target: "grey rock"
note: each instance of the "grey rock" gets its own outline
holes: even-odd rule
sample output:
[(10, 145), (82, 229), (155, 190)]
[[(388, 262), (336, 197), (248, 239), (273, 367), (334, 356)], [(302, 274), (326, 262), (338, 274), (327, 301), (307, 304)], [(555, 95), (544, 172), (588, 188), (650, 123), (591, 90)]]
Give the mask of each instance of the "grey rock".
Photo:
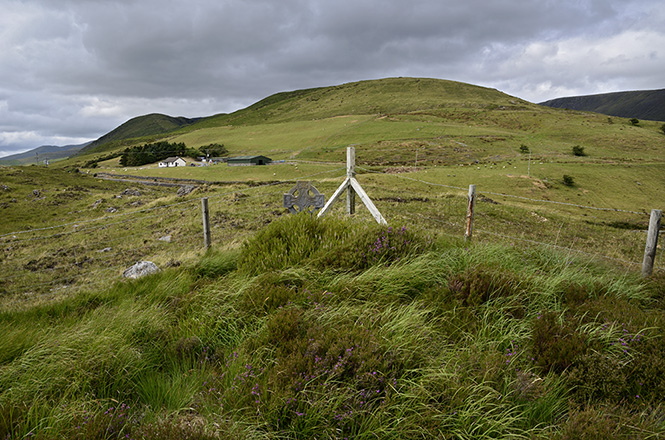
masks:
[(195, 186), (191, 185), (184, 185), (180, 187), (177, 192), (177, 196), (181, 196), (180, 197), (190, 194), (195, 188)]
[(159, 237), (159, 241), (169, 242), (169, 244), (172, 240), (172, 236), (171, 235), (167, 235), (160, 238)]
[(123, 277), (135, 279), (143, 277), (160, 271), (158, 266), (152, 262), (148, 261), (140, 261), (135, 264), (123, 272)]
[(136, 190), (128, 188), (121, 193), (121, 195), (128, 196), (141, 196), (141, 193), (137, 190)]

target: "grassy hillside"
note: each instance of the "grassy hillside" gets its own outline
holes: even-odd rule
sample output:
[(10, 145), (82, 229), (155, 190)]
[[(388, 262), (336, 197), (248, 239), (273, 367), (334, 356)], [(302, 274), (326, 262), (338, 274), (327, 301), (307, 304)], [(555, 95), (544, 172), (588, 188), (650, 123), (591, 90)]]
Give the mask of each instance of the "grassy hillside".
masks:
[(483, 107), (495, 105), (529, 105), (524, 101), (501, 93), (495, 90), (458, 82), (421, 78), (390, 78), (380, 80), (356, 82), (330, 87), (294, 91), (275, 94), (247, 108), (231, 114), (208, 118), (198, 124), (195, 128), (224, 125), (241, 125), (320, 119), (343, 115), (359, 115), (401, 113), (451, 107)]
[(95, 152), (101, 152), (108, 151), (113, 149), (127, 146), (127, 140), (135, 138), (150, 138), (170, 132), (182, 127), (190, 125), (197, 120), (181, 117), (173, 117), (161, 114), (151, 114), (133, 118), (118, 127), (105, 135), (94, 141), (81, 150), (80, 154)]
[(70, 294), (40, 305), (4, 308), (0, 314), (0, 434), (3, 438), (168, 439), (339, 438), (418, 438), (641, 439), (665, 436), (662, 414), (665, 392), (663, 278), (645, 281), (597, 263), (547, 249), (464, 244), (460, 240), (436, 239), (405, 224), (388, 228), (369, 223), (330, 218), (324, 221), (305, 216), (292, 216), (271, 224), (237, 250), (209, 252), (193, 266), (170, 269), (139, 281), (120, 283), (105, 289)]
[[(665, 137), (656, 122), (643, 122), (640, 127), (632, 127), (627, 120), (618, 119), (611, 121), (601, 115), (557, 110), (535, 105), (492, 89), (444, 80), (408, 78), (392, 78), (380, 80), (351, 83), (338, 86), (279, 93), (237, 112), (205, 118), (165, 135), (169, 141), (182, 142), (193, 148), (212, 143), (224, 144), (231, 155), (264, 154), (275, 159), (339, 160), (339, 150), (351, 144), (373, 152), (376, 157), (372, 162), (378, 164), (404, 165), (414, 162), (417, 150), (423, 164), (448, 164), (484, 162), (519, 158), (518, 150), (523, 144), (535, 153), (566, 160), (573, 146), (580, 145), (586, 148), (591, 159), (621, 160), (633, 157), (633, 152), (645, 160), (661, 160)], [(122, 149), (133, 142), (125, 139), (122, 145), (106, 144), (105, 150)], [(147, 141), (137, 138), (136, 144)]]
[[(398, 78), (278, 94), (235, 114), (215, 116), (161, 136), (194, 148), (212, 143), (224, 144), (232, 155), (257, 153), (285, 161), (271, 166), (239, 167), (119, 168), (117, 159), (106, 160), (95, 171), (78, 168), (93, 152), (55, 166), (0, 167), (0, 347), (0, 438), (201, 438), (474, 438), (636, 439), (664, 437), (663, 311), (665, 256), (660, 243), (654, 277), (639, 278), (650, 209), (665, 207), (665, 138), (658, 123), (645, 121), (636, 127), (624, 119), (533, 105), (493, 90), (453, 82)], [(281, 202), (296, 180), (311, 181), (328, 199), (345, 178), (345, 148), (356, 146), (357, 178), (390, 225), (379, 228), (359, 201), (354, 219), (343, 218), (344, 200), (333, 207), (329, 219), (287, 216)], [(123, 270), (139, 260), (154, 261), (162, 272), (137, 282), (122, 279)], [(478, 189), (473, 238), (463, 242), (469, 184)], [(203, 249), (201, 197), (208, 198), (213, 249)], [(115, 175), (115, 181), (102, 179), (96, 172)], [(572, 147), (582, 147), (584, 155), (575, 155)]]
[(597, 112), (608, 115), (629, 118), (643, 119), (655, 121), (665, 121), (665, 89), (659, 90), (619, 92), (602, 94), (559, 98), (540, 103), (548, 107)]

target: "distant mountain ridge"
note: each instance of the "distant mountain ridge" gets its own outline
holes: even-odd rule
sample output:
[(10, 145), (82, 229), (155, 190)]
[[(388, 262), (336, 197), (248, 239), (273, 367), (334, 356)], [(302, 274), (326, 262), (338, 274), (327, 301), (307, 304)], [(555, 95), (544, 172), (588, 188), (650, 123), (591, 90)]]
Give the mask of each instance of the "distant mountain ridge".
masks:
[(40, 162), (44, 160), (54, 160), (66, 158), (75, 154), (82, 149), (91, 143), (89, 142), (83, 144), (60, 146), (46, 145), (38, 147), (29, 151), (0, 158), (0, 164), (9, 165), (23, 165), (31, 163)]
[(192, 124), (202, 118), (171, 117), (163, 114), (155, 113), (136, 117), (129, 120), (113, 130), (94, 141), (80, 151), (80, 153), (86, 153), (97, 149), (102, 146), (112, 142), (149, 136), (164, 134)]
[(556, 108), (564, 108), (574, 110), (591, 111), (612, 116), (658, 121), (665, 121), (665, 89), (657, 90), (615, 92), (611, 93), (579, 96), (557, 98), (540, 103), (540, 105)]

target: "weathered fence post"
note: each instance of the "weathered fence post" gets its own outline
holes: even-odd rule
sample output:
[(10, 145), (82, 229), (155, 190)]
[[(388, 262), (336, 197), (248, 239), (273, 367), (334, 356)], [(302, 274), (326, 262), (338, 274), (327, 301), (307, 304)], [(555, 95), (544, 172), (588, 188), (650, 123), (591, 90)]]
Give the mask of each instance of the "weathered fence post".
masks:
[(651, 213), (644, 255), (642, 271), (642, 277), (649, 277), (652, 273), (654, 265), (661, 220), (662, 211), (660, 210), (653, 209)]
[(209, 218), (208, 197), (203, 197), (202, 200), (202, 212), (203, 222), (204, 242), (206, 250), (210, 247), (211, 243), (211, 238), (210, 229)]
[(469, 187), (467, 213), (466, 220), (465, 241), (470, 240), (472, 236), (473, 222), (475, 203), (475, 199), (476, 187), (473, 183)]
[(347, 193), (347, 213), (352, 215), (355, 211), (355, 195), (357, 194), (360, 199), (367, 208), (370, 213), (379, 224), (387, 225), (386, 221), (378, 210), (362, 187), (355, 178), (355, 147), (347, 147), (347, 176), (344, 182), (340, 185), (322, 209), (318, 213), (317, 218), (326, 214), (332, 205), (341, 195), (346, 189)]
[[(347, 147), (347, 179), (355, 179), (355, 147)], [(355, 191), (350, 184), (347, 188), (347, 214), (351, 215), (355, 214)]]

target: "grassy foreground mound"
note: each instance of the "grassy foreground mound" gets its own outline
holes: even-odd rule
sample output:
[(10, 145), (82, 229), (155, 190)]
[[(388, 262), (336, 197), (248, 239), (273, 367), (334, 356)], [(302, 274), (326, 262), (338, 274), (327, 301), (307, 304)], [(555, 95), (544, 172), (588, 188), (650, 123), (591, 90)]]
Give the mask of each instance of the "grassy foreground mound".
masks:
[(406, 226), (386, 227), (344, 219), (317, 219), (301, 215), (276, 220), (236, 250), (208, 252), (195, 267), (173, 268), (139, 280), (119, 283), (106, 290), (75, 294), (49, 304), (2, 311), (0, 321), (0, 439), (38, 438), (125, 439), (366, 438), (410, 438), (639, 439), (665, 436), (665, 280), (618, 274), (615, 269), (546, 249), (466, 244), (431, 238)]

